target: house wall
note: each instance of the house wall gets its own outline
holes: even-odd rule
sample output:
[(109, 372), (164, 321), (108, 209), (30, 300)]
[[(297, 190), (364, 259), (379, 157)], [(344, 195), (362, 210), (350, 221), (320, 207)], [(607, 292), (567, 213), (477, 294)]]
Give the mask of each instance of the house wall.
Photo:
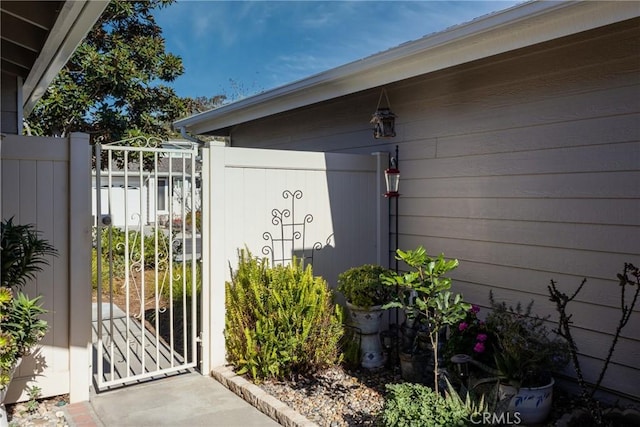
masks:
[(72, 401), (87, 400), (89, 395), (89, 375), (90, 359), (87, 351), (91, 336), (91, 318), (90, 251), (91, 240), (89, 195), (90, 151), (88, 135), (74, 133), (68, 138), (46, 138), (9, 135), (2, 138), (1, 178), (2, 220), (13, 218), (15, 224), (31, 224), (58, 250), (58, 257), (49, 257), (49, 264), (22, 290), (31, 297), (41, 295), (44, 308), (48, 311), (44, 318), (48, 323), (49, 330), (40, 343), (40, 349), (32, 355), (24, 358), (8, 390), (7, 402), (28, 399), (26, 387), (36, 385), (41, 388), (43, 397), (69, 393)]
[[(397, 138), (374, 141), (369, 120), (378, 102), (381, 87), (234, 127), (230, 137), (232, 146), (360, 153), (393, 149), (398, 144), (402, 180), (399, 207), (399, 247), (406, 250), (423, 244), (429, 251), (461, 260), (454, 276), (456, 290), (463, 292), (466, 299), (487, 308), (489, 291), (510, 304), (534, 300), (535, 313), (557, 317), (546, 292), (552, 278), (569, 294), (585, 276), (588, 284), (570, 308), (574, 315), (574, 328), (588, 380), (595, 381), (619, 317), (619, 288), (615, 278), (625, 262), (640, 264), (640, 21), (636, 19), (386, 86), (393, 111), (398, 115), (396, 123)], [(636, 365), (640, 352), (640, 311), (637, 307), (619, 342), (603, 385), (628, 396), (640, 399), (640, 371)]]
[(1, 115), (0, 119), (1, 125), (1, 132), (7, 134), (18, 134), (18, 106), (22, 104), (19, 98), (18, 77), (3, 72), (0, 77), (0, 84), (1, 88), (0, 93), (1, 109)]

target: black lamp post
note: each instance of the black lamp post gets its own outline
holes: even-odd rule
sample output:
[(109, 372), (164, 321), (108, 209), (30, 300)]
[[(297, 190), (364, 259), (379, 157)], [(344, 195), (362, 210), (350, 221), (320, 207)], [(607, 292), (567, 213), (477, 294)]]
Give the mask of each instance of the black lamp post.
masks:
[[(400, 194), (399, 192), (400, 172), (398, 168), (398, 146), (395, 147), (395, 156), (390, 157), (389, 166), (385, 171), (386, 192), (384, 195), (391, 203), (391, 199), (395, 200), (395, 242), (393, 254), (398, 250), (398, 239), (399, 233), (398, 222), (399, 218), (398, 211), (398, 202)], [(395, 353), (396, 357), (399, 357), (400, 351), (400, 342), (401, 340), (399, 322), (399, 313), (397, 309), (395, 311)], [(398, 273), (398, 258), (394, 256), (395, 262), (395, 272)], [(390, 209), (389, 224), (391, 230), (391, 211)], [(396, 286), (396, 294), (399, 290), (397, 284)]]

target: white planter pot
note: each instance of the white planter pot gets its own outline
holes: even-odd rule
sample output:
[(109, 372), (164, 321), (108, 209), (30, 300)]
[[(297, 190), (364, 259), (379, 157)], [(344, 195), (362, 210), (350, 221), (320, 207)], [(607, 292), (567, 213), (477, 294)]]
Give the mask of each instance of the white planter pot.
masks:
[(553, 388), (555, 382), (553, 378), (547, 386), (533, 388), (521, 387), (511, 399), (509, 405), (509, 412), (514, 413), (518, 413), (522, 424), (527, 425), (541, 423), (545, 421), (548, 417), (552, 408)]
[(353, 305), (347, 302), (347, 307), (349, 308), (353, 325), (360, 334), (361, 365), (365, 368), (373, 369), (382, 367), (385, 363), (385, 356), (379, 334), (380, 325), (384, 310), (379, 306), (375, 306), (368, 309)]
[(353, 326), (357, 328), (361, 334), (378, 334), (382, 317), (385, 311), (379, 306), (374, 306), (369, 308), (365, 308), (353, 305), (348, 302), (346, 304), (350, 311)]
[(0, 427), (8, 427), (8, 419), (6, 409), (4, 404), (11, 380), (17, 368), (21, 362), (21, 359), (18, 359), (13, 367), (9, 373), (10, 380), (8, 384), (0, 391)]
[(371, 369), (379, 368), (385, 365), (386, 360), (379, 335), (380, 334), (361, 334), (360, 348), (361, 352), (361, 364), (364, 368)]

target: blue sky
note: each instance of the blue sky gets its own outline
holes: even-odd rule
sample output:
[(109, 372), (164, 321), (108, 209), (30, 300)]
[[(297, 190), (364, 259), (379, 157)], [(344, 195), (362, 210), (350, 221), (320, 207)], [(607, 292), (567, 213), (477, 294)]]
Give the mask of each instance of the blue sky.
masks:
[(167, 51), (181, 56), (186, 72), (171, 84), (180, 97), (210, 96), (224, 94), (231, 99), (237, 99), (280, 86), (374, 54), (489, 13), (508, 8), (523, 1), (230, 1), (179, 0), (154, 14), (163, 31)]

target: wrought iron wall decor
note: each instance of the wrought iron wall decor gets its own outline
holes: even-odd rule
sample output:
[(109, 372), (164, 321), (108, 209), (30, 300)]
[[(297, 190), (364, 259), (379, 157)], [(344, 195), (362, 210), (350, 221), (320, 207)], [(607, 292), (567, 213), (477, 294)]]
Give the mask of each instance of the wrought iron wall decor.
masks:
[[(274, 226), (278, 227), (279, 232), (279, 236), (274, 237), (271, 232), (265, 231), (262, 238), (269, 243), (262, 248), (262, 254), (271, 257), (271, 265), (283, 264), (292, 261), (295, 251), (295, 242), (301, 242), (300, 253), (296, 254), (296, 259), (301, 259), (303, 263), (313, 265), (314, 252), (321, 250), (325, 246), (321, 242), (317, 241), (308, 249), (306, 245), (306, 238), (307, 224), (313, 223), (313, 215), (308, 213), (303, 217), (301, 221), (296, 221), (295, 208), (295, 201), (302, 199), (303, 193), (300, 189), (293, 192), (285, 189), (282, 194), (284, 200), (291, 199), (290, 207), (282, 210), (275, 208), (270, 212), (272, 216), (271, 221)], [(327, 245), (330, 240), (331, 235), (327, 239)]]

